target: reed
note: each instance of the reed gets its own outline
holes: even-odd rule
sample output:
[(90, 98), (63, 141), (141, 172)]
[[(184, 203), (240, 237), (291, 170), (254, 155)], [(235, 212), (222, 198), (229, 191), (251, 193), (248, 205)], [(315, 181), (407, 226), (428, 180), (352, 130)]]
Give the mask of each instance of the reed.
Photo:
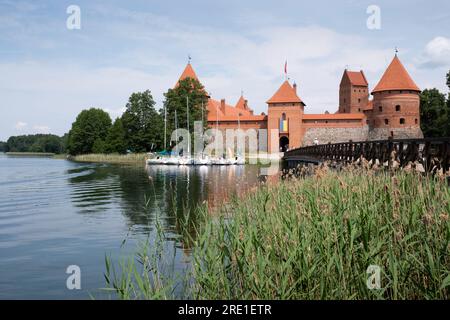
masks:
[(146, 157), (146, 153), (138, 153), (136, 154), (128, 154), (124, 155), (118, 154), (93, 154), (79, 155), (70, 157), (70, 159), (77, 162), (94, 163), (101, 163), (124, 164), (145, 164)]
[[(190, 230), (184, 234), (193, 245), (190, 269), (182, 276), (187, 287), (182, 296), (170, 295), (163, 298), (226, 299), (450, 299), (450, 275), (450, 191), (444, 180), (437, 177), (429, 177), (411, 172), (377, 172), (354, 169), (333, 172), (325, 169), (317, 171), (315, 175), (301, 179), (292, 179), (275, 184), (265, 184), (244, 199), (235, 199), (220, 208), (212, 215), (204, 205), (197, 210), (198, 221), (179, 223)], [(378, 265), (381, 271), (381, 289), (371, 289), (367, 288), (367, 270), (370, 265)], [(163, 292), (175, 292), (171, 286)]]

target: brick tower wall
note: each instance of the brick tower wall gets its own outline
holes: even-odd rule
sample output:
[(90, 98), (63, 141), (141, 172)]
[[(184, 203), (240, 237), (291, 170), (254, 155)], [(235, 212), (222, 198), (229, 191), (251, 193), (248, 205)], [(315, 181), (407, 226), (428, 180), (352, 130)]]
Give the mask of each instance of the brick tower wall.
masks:
[(391, 135), (395, 139), (422, 138), (423, 134), (420, 128), (420, 98), (416, 91), (386, 91), (374, 93), (373, 110), (370, 114), (368, 120), (370, 129), (369, 136), (369, 140), (379, 140), (388, 139)]
[(339, 96), (339, 113), (362, 113), (368, 104), (369, 96), (369, 91), (368, 86), (353, 86), (345, 76), (340, 85)]

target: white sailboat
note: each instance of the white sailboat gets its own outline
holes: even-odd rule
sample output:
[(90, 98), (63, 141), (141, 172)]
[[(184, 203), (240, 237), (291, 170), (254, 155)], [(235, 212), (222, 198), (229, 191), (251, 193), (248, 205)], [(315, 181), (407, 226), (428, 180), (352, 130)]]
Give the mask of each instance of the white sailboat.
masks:
[[(178, 164), (181, 165), (192, 165), (194, 162), (190, 154), (191, 154), (191, 150), (190, 137), (187, 142), (188, 142), (187, 151), (185, 155), (185, 150), (183, 150), (183, 157), (180, 157), (178, 160)], [(187, 130), (190, 135), (189, 115), (189, 96), (186, 96), (186, 100), (187, 116), (186, 115), (187, 121)]]
[[(205, 146), (202, 146), (202, 150), (201, 155), (194, 158), (193, 163), (195, 165), (210, 165), (212, 164), (212, 160), (207, 156), (204, 155), (203, 148)], [(203, 127), (204, 119), (204, 107), (203, 102), (202, 100), (201, 107), (202, 121), (202, 125)]]

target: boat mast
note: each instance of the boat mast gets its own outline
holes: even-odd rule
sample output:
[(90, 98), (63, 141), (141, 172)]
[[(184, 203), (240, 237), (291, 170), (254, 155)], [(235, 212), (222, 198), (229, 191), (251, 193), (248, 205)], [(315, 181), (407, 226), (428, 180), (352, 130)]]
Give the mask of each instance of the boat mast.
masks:
[(166, 104), (164, 104), (164, 150), (167, 150), (166, 142), (167, 138), (167, 111)]
[(190, 97), (186, 96), (187, 112), (187, 128), (189, 136), (188, 139), (188, 153), (190, 156), (190, 133), (189, 129), (190, 131), (189, 120), (189, 98)]
[(174, 118), (175, 122), (175, 126), (176, 140), (176, 146), (178, 143), (178, 133), (177, 128), (178, 130), (177, 125), (177, 111), (175, 108), (175, 120)]

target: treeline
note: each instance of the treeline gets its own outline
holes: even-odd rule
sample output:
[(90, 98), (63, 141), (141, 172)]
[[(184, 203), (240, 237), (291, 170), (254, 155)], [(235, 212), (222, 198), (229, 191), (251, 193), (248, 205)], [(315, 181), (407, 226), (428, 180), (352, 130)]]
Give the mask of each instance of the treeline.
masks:
[[(450, 93), (447, 94), (440, 92), (437, 88), (423, 90), (420, 96), (421, 128), (425, 137), (446, 137), (450, 136)], [(450, 91), (450, 71), (449, 71), (445, 80)]]
[[(194, 127), (194, 121), (202, 120), (202, 108), (203, 110), (203, 123), (206, 128), (207, 111), (206, 113), (207, 95), (203, 87), (198, 80), (187, 78), (180, 81), (175, 88), (168, 90), (165, 94), (164, 108), (158, 111), (154, 108), (156, 104), (150, 91), (138, 92), (131, 95), (126, 105), (125, 112), (113, 122), (108, 113), (98, 108), (83, 110), (77, 117), (70, 130), (68, 135), (67, 152), (72, 155), (95, 153), (114, 153), (123, 154), (129, 152), (135, 153), (164, 150), (169, 147), (171, 132), (176, 128), (187, 128), (187, 102), (189, 102), (189, 120), (191, 133)], [(167, 128), (165, 137), (164, 123), (167, 118)]]
[(53, 153), (60, 154), (65, 152), (66, 146), (65, 148), (67, 136), (60, 137), (55, 135), (47, 134), (36, 134), (34, 135), (29, 135), (13, 136), (8, 139), (6, 143), (1, 141), (0, 146), (0, 151), (5, 152), (34, 152)]

